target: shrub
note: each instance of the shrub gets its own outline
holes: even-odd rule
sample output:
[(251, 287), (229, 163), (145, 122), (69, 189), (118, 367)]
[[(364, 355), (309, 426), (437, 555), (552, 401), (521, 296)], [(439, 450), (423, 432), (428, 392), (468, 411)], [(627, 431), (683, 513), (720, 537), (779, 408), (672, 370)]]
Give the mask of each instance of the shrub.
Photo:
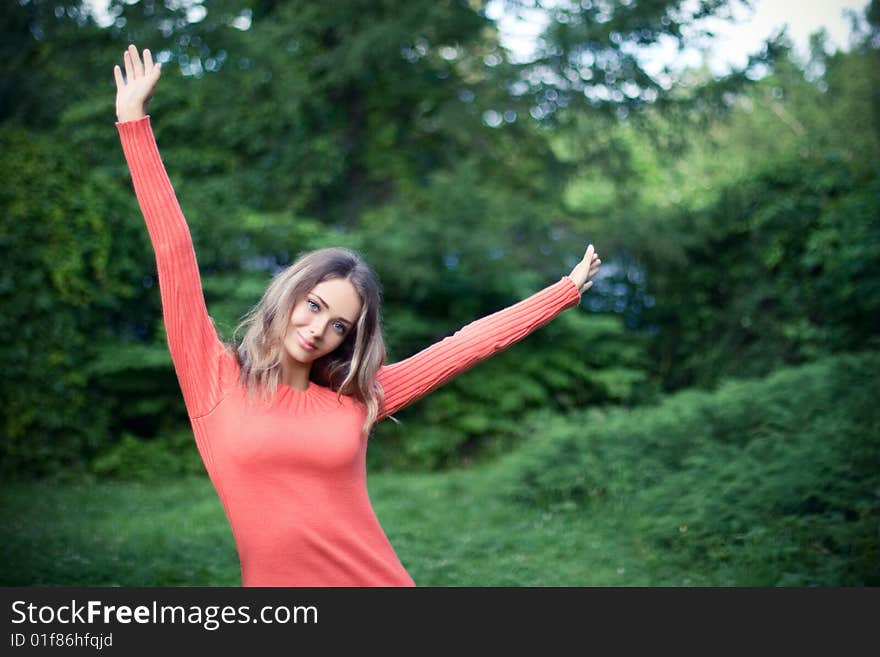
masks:
[[(537, 506), (606, 504), (610, 499), (634, 517), (641, 538), (686, 563), (704, 560), (716, 566), (728, 565), (754, 585), (875, 585), (880, 583), (880, 409), (876, 396), (880, 375), (880, 353), (868, 352), (827, 358), (808, 365), (779, 371), (765, 380), (726, 382), (713, 392), (685, 392), (670, 397), (655, 407), (635, 410), (591, 411), (571, 414), (568, 418), (533, 418), (527, 430), (542, 434), (509, 461), (503, 492), (522, 503)], [(538, 430), (538, 419), (550, 420)]]

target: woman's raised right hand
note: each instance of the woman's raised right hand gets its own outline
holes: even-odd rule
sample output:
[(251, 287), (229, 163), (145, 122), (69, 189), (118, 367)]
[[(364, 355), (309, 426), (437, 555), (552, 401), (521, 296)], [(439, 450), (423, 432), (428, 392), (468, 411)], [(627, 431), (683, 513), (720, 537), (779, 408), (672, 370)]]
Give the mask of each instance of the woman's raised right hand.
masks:
[(139, 119), (146, 115), (146, 106), (161, 75), (161, 63), (154, 63), (149, 49), (143, 49), (143, 62), (135, 45), (130, 45), (123, 55), (125, 70), (124, 78), (119, 65), (114, 66), (114, 74), (117, 88), (116, 103), (117, 119), (119, 123)]

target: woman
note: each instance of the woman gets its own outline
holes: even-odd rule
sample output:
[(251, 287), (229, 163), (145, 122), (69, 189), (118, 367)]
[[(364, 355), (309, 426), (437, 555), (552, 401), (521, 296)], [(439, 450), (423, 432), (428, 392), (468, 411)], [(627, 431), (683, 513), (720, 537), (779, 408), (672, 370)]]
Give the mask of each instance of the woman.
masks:
[(161, 65), (131, 45), (124, 54), (125, 74), (115, 65), (117, 126), (138, 199), (156, 255), (167, 340), (201, 457), (234, 531), (244, 586), (414, 586), (377, 521), (367, 493), (365, 456), (369, 431), (376, 423), (433, 390), (481, 360), (523, 338), (567, 308), (577, 305), (601, 264), (591, 245), (572, 273), (530, 298), (471, 324), (425, 350), (399, 363), (384, 366), (385, 350), (380, 327), (379, 286), (373, 273), (357, 254), (345, 249), (324, 249), (307, 254), (274, 278), (261, 300), (241, 324), (246, 330), (240, 345), (227, 346), (220, 342), (206, 309), (191, 237), (152, 136), (146, 105), (161, 75)]

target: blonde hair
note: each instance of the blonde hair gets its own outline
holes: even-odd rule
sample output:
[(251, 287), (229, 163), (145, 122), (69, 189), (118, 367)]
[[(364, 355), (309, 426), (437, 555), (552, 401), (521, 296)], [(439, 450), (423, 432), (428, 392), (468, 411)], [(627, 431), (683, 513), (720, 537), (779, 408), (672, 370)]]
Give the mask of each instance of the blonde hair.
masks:
[(380, 322), (380, 288), (376, 275), (359, 254), (347, 248), (335, 247), (308, 252), (273, 278), (258, 304), (249, 311), (235, 329), (234, 336), (245, 329), (241, 342), (231, 348), (240, 366), (240, 382), (245, 385), (251, 395), (269, 399), (275, 395), (282, 373), (283, 341), (295, 305), (319, 283), (332, 279), (344, 279), (350, 281), (360, 298), (362, 307), (354, 327), (339, 347), (315, 361), (310, 369), (310, 380), (337, 392), (337, 398), (348, 395), (362, 402), (367, 407), (367, 417), (362, 429), (363, 435), (368, 435), (384, 406), (384, 394), (375, 377), (387, 358)]

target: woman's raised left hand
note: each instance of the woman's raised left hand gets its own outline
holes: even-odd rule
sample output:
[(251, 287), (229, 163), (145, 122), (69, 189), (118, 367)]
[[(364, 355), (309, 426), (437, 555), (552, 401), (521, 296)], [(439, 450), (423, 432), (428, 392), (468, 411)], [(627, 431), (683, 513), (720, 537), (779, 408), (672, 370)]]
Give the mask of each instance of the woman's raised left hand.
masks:
[(117, 88), (116, 103), (117, 121), (121, 123), (140, 119), (146, 115), (146, 106), (152, 95), (161, 74), (161, 63), (154, 63), (149, 49), (143, 49), (143, 61), (136, 46), (132, 44), (123, 53), (125, 77), (118, 65), (114, 66), (114, 75)]
[(592, 278), (598, 273), (601, 263), (595, 250), (591, 243), (587, 249), (583, 259), (575, 266), (569, 276), (578, 288), (579, 292), (583, 293), (592, 287), (593, 281), (588, 279)]

